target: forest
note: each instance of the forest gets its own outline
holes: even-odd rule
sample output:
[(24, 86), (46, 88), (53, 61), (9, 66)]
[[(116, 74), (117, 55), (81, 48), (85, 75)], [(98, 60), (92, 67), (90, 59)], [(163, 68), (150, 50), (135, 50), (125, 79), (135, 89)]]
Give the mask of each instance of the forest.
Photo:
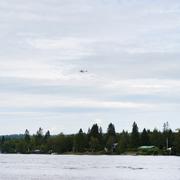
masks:
[(138, 124), (135, 121), (132, 126), (132, 132), (124, 131), (120, 132), (116, 132), (114, 124), (110, 123), (107, 128), (106, 132), (103, 132), (102, 128), (97, 124), (93, 124), (91, 128), (89, 128), (87, 133), (80, 129), (76, 134), (72, 134), (66, 135), (62, 133), (55, 135), (51, 135), (49, 130), (44, 133), (42, 128), (39, 128), (35, 134), (31, 135), (29, 131), (26, 129), (24, 134), (7, 136), (0, 136), (0, 153), (18, 153), (29, 154), (33, 153), (38, 154), (110, 154), (115, 154), (152, 155), (180, 155), (180, 129), (177, 129), (174, 133), (169, 127), (168, 122), (164, 123), (162, 132), (155, 128), (153, 131), (144, 128), (142, 132), (139, 132)]

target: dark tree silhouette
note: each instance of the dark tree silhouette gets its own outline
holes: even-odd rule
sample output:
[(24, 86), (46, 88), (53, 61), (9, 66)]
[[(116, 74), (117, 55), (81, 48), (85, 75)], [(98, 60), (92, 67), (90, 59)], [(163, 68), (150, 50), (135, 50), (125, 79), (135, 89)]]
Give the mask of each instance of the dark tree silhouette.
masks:
[(139, 140), (140, 142), (139, 135), (138, 127), (135, 121), (133, 124), (131, 136), (131, 147), (136, 148), (140, 145), (140, 143)]
[(141, 136), (141, 145), (150, 145), (149, 135), (148, 134), (145, 128), (144, 128), (142, 133)]

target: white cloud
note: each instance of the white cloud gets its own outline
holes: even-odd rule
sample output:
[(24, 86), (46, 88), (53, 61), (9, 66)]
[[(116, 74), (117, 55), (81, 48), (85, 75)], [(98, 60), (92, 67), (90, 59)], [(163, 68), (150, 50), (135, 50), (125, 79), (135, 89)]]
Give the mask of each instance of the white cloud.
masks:
[[(75, 108), (81, 109), (86, 108), (86, 112), (92, 115), (92, 121), (95, 119), (103, 124), (107, 124), (108, 118), (112, 117), (118, 119), (124, 113), (124, 121), (132, 121), (129, 114), (126, 110), (134, 110), (142, 113), (145, 109), (152, 113), (154, 118), (163, 119), (174, 119), (178, 117), (178, 111), (180, 95), (180, 73), (179, 50), (180, 39), (179, 32), (180, 25), (176, 22), (179, 22), (180, 2), (177, 0), (170, 2), (168, 0), (148, 1), (144, 0), (140, 1), (135, 0), (125, 1), (106, 1), (60, 0), (47, 1), (41, 0), (33, 0), (26, 2), (23, 0), (7, 0), (0, 2), (0, 28), (1, 32), (0, 51), (1, 55), (0, 60), (0, 107), (6, 112), (13, 109), (14, 116), (23, 117), (20, 119), (30, 119), (30, 114), (26, 113), (16, 114), (16, 109), (26, 108), (28, 112), (32, 108), (42, 108), (47, 109), (60, 108), (64, 107), (68, 109)], [(131, 113), (132, 118), (150, 119), (147, 114), (139, 115)], [(91, 113), (88, 108), (97, 109), (104, 109), (101, 115)], [(70, 116), (70, 122), (74, 118), (70, 111), (61, 124), (66, 123), (67, 116)], [(88, 69), (88, 73), (79, 73), (79, 69)], [(48, 116), (47, 120), (53, 118), (57, 120), (60, 116), (56, 113), (56, 117)], [(108, 109), (116, 109), (116, 115), (106, 110)], [(42, 116), (34, 113), (33, 118), (37, 115), (39, 120), (44, 117), (42, 112)], [(105, 115), (109, 116), (106, 120)], [(80, 127), (81, 123), (76, 125)], [(18, 126), (22, 126), (19, 122)]]
[(46, 49), (44, 50), (51, 49), (56, 49), (69, 50), (69, 49), (81, 50), (83, 49), (83, 45), (85, 45), (94, 42), (92, 39), (87, 39), (71, 37), (63, 37), (60, 39), (30, 39), (26, 41), (35, 48), (40, 49)]
[(148, 94), (150, 95), (156, 93), (163, 94), (161, 93), (166, 94), (168, 93), (174, 95), (172, 94), (176, 94), (180, 92), (180, 80), (162, 79), (129, 79), (125, 80), (116, 80), (111, 82), (113, 83), (105, 84), (105, 87), (111, 89), (115, 91), (120, 91), (125, 93), (126, 94)]
[(18, 94), (20, 95), (7, 93), (1, 93), (0, 96), (0, 107), (7, 108), (57, 108), (85, 108), (102, 108), (109, 109), (107, 108), (114, 109), (119, 109), (124, 108), (131, 109), (140, 109), (145, 108), (149, 109), (154, 107), (154, 104), (139, 103), (131, 102), (112, 101), (96, 100), (92, 99), (70, 98), (65, 98), (60, 96), (48, 95), (26, 95)]
[(95, 41), (91, 39), (82, 38), (70, 37), (63, 37), (59, 39), (48, 38), (50, 39), (27, 39), (27, 43), (33, 47), (33, 48), (42, 50), (55, 51), (57, 52), (58, 51), (59, 58), (62, 59), (79, 59), (84, 57), (89, 56), (94, 54), (92, 47), (90, 45)]

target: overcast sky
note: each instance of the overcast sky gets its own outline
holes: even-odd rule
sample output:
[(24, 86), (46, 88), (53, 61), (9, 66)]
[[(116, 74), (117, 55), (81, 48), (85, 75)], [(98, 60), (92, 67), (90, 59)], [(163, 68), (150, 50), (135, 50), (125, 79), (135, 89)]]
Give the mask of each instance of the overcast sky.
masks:
[[(144, 127), (152, 129), (156, 127), (161, 129), (164, 122), (168, 121), (172, 129), (180, 128), (180, 0), (174, 0), (102, 0), (5, 0), (0, 2), (0, 134), (23, 133), (27, 127), (33, 134), (41, 126), (45, 132), (48, 128), (52, 134), (61, 132), (68, 133), (76, 133), (81, 127), (85, 132), (94, 122), (100, 124), (105, 132), (109, 123), (114, 123), (117, 131), (130, 130), (134, 120), (138, 123), (140, 130)], [(80, 69), (87, 69), (88, 73), (80, 73)]]

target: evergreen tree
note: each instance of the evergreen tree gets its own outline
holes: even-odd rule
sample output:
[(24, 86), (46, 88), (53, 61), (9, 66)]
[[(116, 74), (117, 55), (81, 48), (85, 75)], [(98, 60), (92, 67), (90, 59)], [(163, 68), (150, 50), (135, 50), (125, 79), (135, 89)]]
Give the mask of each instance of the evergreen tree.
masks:
[(28, 130), (26, 128), (25, 133), (25, 137), (24, 138), (26, 143), (29, 144), (31, 139), (30, 140), (30, 135)]
[(97, 124), (94, 124), (91, 129), (90, 132), (90, 136), (92, 136), (98, 138), (99, 138), (99, 128)]
[(65, 137), (66, 136), (62, 133), (54, 137), (53, 141), (52, 145), (53, 143), (52, 149), (54, 150), (52, 151), (60, 154), (66, 152), (66, 148)]
[(31, 138), (28, 130), (26, 128), (24, 138), (25, 143), (23, 142), (19, 142), (19, 144), (17, 146), (17, 151), (21, 153), (29, 153), (30, 151), (31, 146), (30, 141), (31, 143)]
[(94, 152), (99, 150), (99, 142), (98, 138), (92, 136), (89, 143), (90, 145), (91, 151)]
[(47, 142), (50, 137), (50, 131), (48, 130), (45, 134), (44, 139), (44, 143), (48, 143)]
[(164, 142), (163, 137), (161, 132), (156, 129), (154, 129), (152, 133), (150, 135), (150, 144), (156, 146), (161, 149), (164, 147)]
[[(44, 153), (50, 153), (55, 152), (60, 154), (62, 153), (75, 151), (78, 152), (84, 152), (89, 151), (96, 152), (98, 151), (102, 153), (104, 148), (110, 152), (124, 153), (130, 150), (136, 151), (135, 147), (136, 148), (141, 145), (150, 145), (157, 146), (158, 148), (155, 153), (163, 154), (173, 154), (180, 155), (180, 129), (176, 133), (171, 130), (168, 123), (164, 124), (162, 132), (155, 129), (151, 132), (150, 130), (143, 129), (143, 131), (140, 135), (137, 124), (134, 121), (131, 134), (124, 131), (121, 133), (116, 133), (114, 125), (110, 123), (105, 134), (102, 133), (102, 128), (95, 124), (89, 129), (87, 134), (80, 129), (77, 134), (67, 135), (62, 134), (51, 136), (49, 131), (47, 131), (44, 136), (42, 128), (39, 128), (36, 134), (30, 137), (29, 131), (26, 129), (25, 133), (19, 135), (1, 136), (0, 141), (0, 149), (2, 153), (29, 153), (33, 152)], [(170, 147), (168, 150), (164, 147)], [(168, 140), (168, 146), (167, 145), (167, 138)], [(153, 153), (155, 152), (147, 152), (149, 153)]]
[(116, 141), (116, 136), (115, 127), (111, 122), (108, 126), (106, 138), (106, 148), (109, 149), (107, 150), (112, 152), (114, 148), (114, 144)]
[(74, 141), (74, 151), (79, 152), (84, 152), (85, 151), (86, 143), (86, 139), (84, 138), (86, 138), (84, 133), (83, 132), (81, 128), (76, 136), (75, 134)]
[(36, 145), (41, 145), (43, 141), (43, 129), (40, 127), (37, 132), (35, 136), (35, 141)]
[(131, 136), (131, 146), (132, 148), (136, 148), (140, 145), (139, 134), (138, 127), (135, 121), (133, 124)]
[(89, 145), (91, 149), (91, 151), (96, 151), (101, 149), (102, 147), (102, 131), (101, 126), (100, 128), (97, 124), (93, 124), (93, 125), (91, 129), (89, 135), (88, 133)]
[(125, 132), (124, 129), (120, 136), (118, 143), (118, 153), (120, 153), (120, 154), (125, 152), (128, 148), (129, 144), (129, 137), (128, 132)]
[(3, 135), (1, 139), (1, 144), (4, 144), (5, 140), (5, 137)]
[(108, 126), (107, 132), (107, 136), (111, 136), (115, 137), (116, 136), (115, 127), (111, 122)]
[(99, 130), (99, 139), (100, 147), (98, 148), (103, 149), (104, 149), (104, 143), (103, 134), (102, 127), (100, 127)]
[(169, 147), (172, 147), (173, 145), (174, 139), (174, 135), (171, 129), (170, 128), (167, 135), (168, 139), (168, 143)]
[(177, 155), (180, 155), (180, 128), (176, 134), (175, 133), (175, 138), (174, 142), (175, 150)]
[(142, 133), (141, 136), (141, 145), (144, 145), (142, 146), (146, 145), (150, 145), (149, 135), (148, 134), (145, 128), (144, 128)]

